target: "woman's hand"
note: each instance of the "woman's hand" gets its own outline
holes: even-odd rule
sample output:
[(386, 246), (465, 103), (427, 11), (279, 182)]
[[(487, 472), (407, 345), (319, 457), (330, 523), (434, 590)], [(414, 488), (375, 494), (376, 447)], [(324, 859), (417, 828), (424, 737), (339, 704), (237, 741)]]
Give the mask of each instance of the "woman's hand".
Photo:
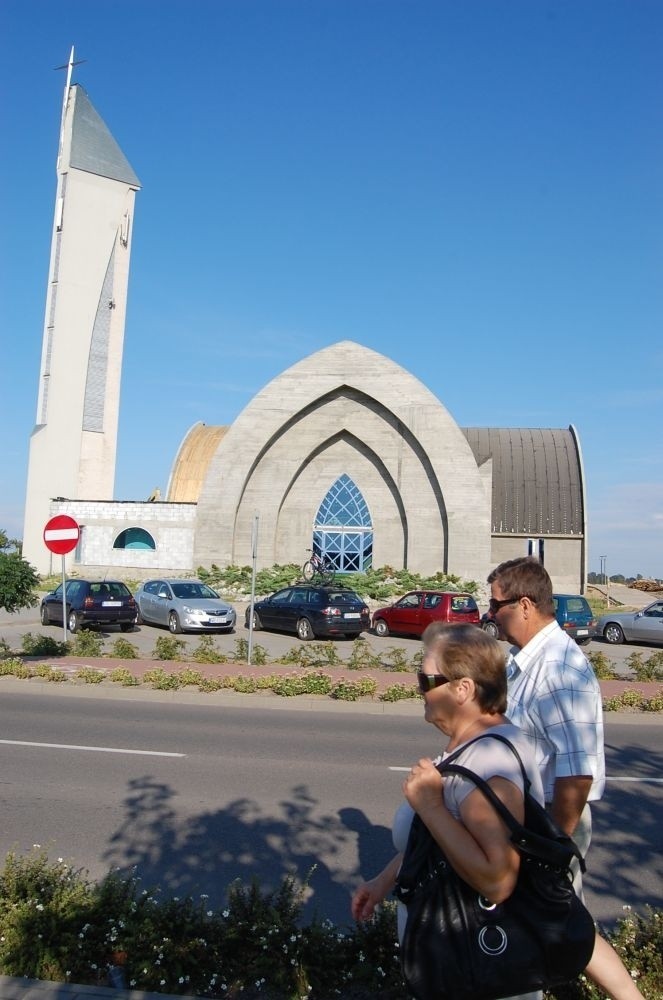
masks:
[(443, 805), (443, 792), (444, 780), (430, 758), (423, 758), (413, 766), (403, 785), (403, 791), (407, 800), (414, 810), (422, 816), (431, 810), (435, 810)]
[(397, 853), (378, 875), (360, 885), (353, 894), (351, 902), (351, 910), (353, 918), (357, 921), (363, 921), (369, 919), (373, 914), (376, 906), (381, 903), (394, 887), (402, 859), (402, 853)]

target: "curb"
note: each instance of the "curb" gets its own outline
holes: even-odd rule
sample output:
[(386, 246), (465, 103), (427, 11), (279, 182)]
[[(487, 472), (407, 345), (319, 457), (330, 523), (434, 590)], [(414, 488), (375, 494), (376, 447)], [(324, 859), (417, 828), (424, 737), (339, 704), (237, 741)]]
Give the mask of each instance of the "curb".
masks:
[(0, 975), (0, 1000), (108, 1000), (112, 997), (118, 1000), (166, 1000), (195, 1000), (195, 998), (178, 995), (121, 989), (115, 989), (109, 986), (94, 986), (69, 983), (36, 980), (22, 977), (13, 977)]

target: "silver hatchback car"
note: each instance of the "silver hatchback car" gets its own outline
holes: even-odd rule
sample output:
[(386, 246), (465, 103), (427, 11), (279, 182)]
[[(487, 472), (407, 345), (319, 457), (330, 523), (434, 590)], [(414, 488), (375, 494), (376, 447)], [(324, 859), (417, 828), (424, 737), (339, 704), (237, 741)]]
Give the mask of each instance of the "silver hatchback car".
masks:
[(186, 579), (158, 579), (144, 582), (135, 593), (138, 617), (136, 622), (165, 626), (174, 634), (189, 631), (220, 631), (233, 632), (236, 620), (236, 612), (230, 605), (223, 601), (212, 588), (198, 580)]

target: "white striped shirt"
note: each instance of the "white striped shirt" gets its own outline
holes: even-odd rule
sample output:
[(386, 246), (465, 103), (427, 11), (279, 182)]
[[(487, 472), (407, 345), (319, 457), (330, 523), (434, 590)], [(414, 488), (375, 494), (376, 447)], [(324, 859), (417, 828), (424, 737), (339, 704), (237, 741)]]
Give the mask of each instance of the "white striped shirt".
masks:
[(508, 719), (529, 736), (533, 743), (536, 760), (542, 776), (546, 802), (552, 801), (555, 778), (574, 776), (592, 776), (593, 780), (588, 799), (597, 801), (602, 796), (605, 782), (604, 740), (602, 708), (600, 688), (590, 664), (574, 640), (564, 633), (555, 620), (542, 629), (521, 649), (513, 648), (507, 666), (508, 688)]

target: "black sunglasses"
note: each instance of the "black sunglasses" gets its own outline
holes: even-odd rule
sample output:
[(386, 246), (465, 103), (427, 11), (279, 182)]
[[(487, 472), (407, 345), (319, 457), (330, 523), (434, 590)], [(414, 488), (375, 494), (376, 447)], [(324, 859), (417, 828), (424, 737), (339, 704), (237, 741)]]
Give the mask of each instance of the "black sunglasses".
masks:
[(497, 600), (492, 597), (489, 601), (489, 610), (492, 615), (496, 613), (502, 608), (516, 603), (522, 599), (525, 595), (521, 595), (516, 597), (502, 600)]
[(417, 676), (419, 691), (423, 694), (443, 685), (447, 683), (452, 679), (438, 673), (430, 674), (418, 671)]

